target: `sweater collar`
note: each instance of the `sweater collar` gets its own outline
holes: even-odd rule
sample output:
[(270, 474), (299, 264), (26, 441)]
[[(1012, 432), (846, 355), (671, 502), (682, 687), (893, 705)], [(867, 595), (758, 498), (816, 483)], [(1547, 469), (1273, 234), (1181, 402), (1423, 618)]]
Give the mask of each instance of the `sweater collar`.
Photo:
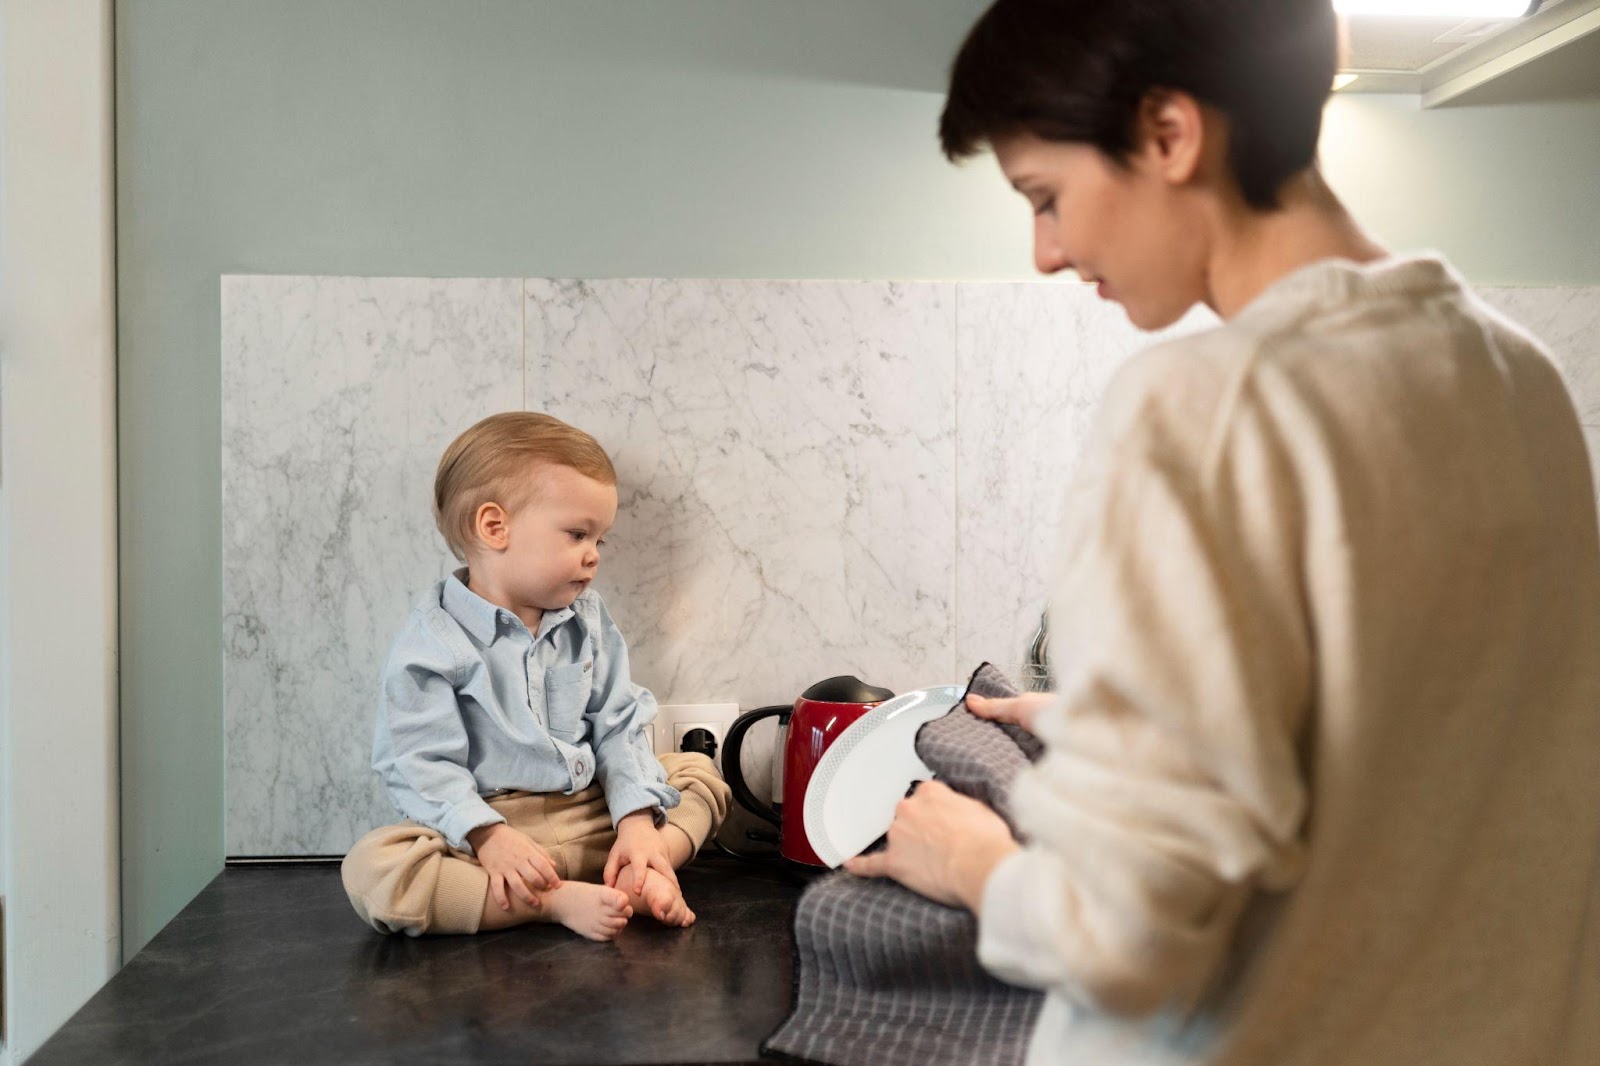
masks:
[(1235, 316), (1234, 322), (1257, 327), (1281, 323), (1321, 308), (1353, 303), (1372, 298), (1401, 297), (1420, 299), (1464, 288), (1464, 281), (1436, 252), (1405, 256), (1391, 256), (1365, 263), (1339, 258), (1323, 259), (1304, 265), (1272, 283)]

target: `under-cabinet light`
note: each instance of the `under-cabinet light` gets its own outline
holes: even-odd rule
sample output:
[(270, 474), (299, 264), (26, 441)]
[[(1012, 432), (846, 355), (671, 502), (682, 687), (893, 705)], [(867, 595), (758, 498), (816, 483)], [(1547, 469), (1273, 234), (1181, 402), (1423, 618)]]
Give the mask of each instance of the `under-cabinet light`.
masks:
[(1530, 7), (1528, 0), (1334, 0), (1334, 8), (1342, 14), (1368, 16), (1490, 18), (1514, 19), (1524, 15)]

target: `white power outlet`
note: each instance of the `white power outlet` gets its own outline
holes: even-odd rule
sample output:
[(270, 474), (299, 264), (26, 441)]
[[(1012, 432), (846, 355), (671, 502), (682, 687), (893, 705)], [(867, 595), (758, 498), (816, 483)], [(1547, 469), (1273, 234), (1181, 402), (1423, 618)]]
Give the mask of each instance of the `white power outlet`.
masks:
[(715, 762), (720, 771), (722, 764), (722, 751), (726, 733), (740, 713), (737, 703), (708, 703), (704, 704), (660, 704), (653, 732), (653, 744), (658, 755), (678, 751), (683, 737), (690, 731), (697, 728), (706, 729), (715, 737), (717, 748)]

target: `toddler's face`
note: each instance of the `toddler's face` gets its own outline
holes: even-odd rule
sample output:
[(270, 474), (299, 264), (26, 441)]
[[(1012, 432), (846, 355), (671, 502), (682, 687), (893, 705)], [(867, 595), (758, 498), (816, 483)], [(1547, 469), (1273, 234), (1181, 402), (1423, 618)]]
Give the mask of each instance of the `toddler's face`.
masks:
[(616, 487), (601, 483), (568, 467), (543, 463), (529, 472), (538, 483), (532, 498), (509, 518), (509, 545), (499, 562), (507, 587), (520, 603), (543, 610), (559, 610), (570, 606), (595, 577), (600, 559), (600, 548), (615, 519), (618, 502)]

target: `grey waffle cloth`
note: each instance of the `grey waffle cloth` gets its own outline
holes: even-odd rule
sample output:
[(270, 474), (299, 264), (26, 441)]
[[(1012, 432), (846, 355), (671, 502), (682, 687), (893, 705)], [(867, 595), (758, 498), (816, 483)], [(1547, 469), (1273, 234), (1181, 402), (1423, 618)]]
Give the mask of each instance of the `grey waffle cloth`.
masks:
[[(815, 880), (798, 901), (795, 923), (796, 971), (794, 1011), (761, 1049), (775, 1057), (842, 1066), (1016, 1066), (1023, 1061), (1043, 994), (1004, 984), (983, 971), (977, 959), (977, 920), (969, 911), (942, 906), (887, 880), (863, 880), (841, 870)], [(990, 805), (1010, 824), (1009, 787), (1016, 776), (1043, 748), (1023, 730), (978, 719), (962, 705), (918, 731), (916, 752), (943, 782)], [(1008, 697), (1018, 691), (996, 668), (986, 663), (974, 673), (967, 692)]]

